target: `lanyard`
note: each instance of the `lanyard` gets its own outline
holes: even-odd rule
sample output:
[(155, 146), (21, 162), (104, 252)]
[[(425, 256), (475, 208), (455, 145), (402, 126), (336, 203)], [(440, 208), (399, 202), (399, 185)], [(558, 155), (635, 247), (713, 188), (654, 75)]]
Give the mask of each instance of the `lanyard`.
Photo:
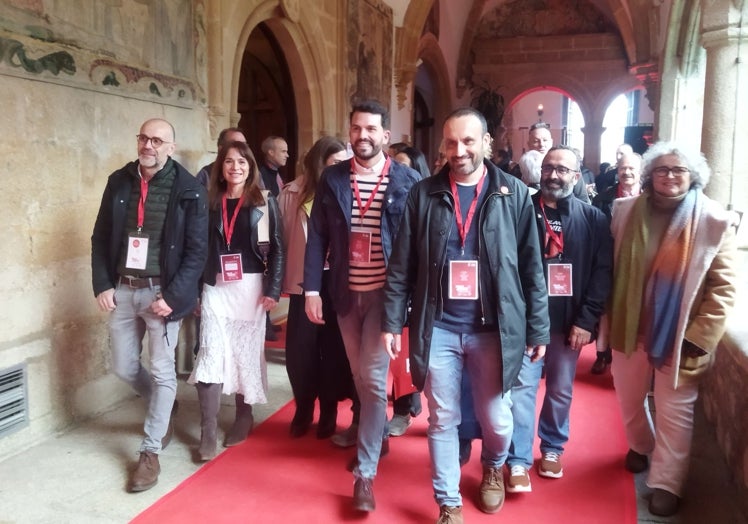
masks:
[(222, 217), (226, 241), (227, 249), (230, 250), (231, 239), (232, 237), (236, 221), (244, 200), (244, 195), (241, 196), (233, 214), (231, 221), (228, 220), (227, 201), (227, 197), (225, 193), (222, 197)]
[(460, 201), (454, 177), (450, 175), (450, 186), (454, 201), (456, 220), (461, 242), (461, 246), (463, 254), (467, 235), (471, 225), (486, 176), (487, 169), (484, 164), (483, 173), (476, 186), (476, 191), (468, 210), (464, 225), (463, 222)]
[(144, 209), (148, 191), (149, 187), (147, 182), (141, 175), (140, 180), (140, 197), (138, 202), (137, 219), (137, 224), (138, 232), (142, 231), (144, 223)]
[[(390, 157), (387, 157), (380, 177), (375, 187), (365, 205), (363, 205), (360, 194), (356, 176), (354, 172), (353, 180), (354, 192), (360, 212), (359, 221), (363, 223), (364, 216), (371, 206), (377, 194), (382, 181), (387, 175), (389, 170), (391, 161)], [(351, 167), (353, 171), (353, 158), (351, 161)]]
[(543, 199), (540, 197), (540, 206), (544, 218), (547, 236), (556, 248), (556, 250), (550, 249), (548, 254), (550, 259), (558, 255), (563, 253), (564, 244), (563, 233), (559, 234), (553, 231), (547, 218), (545, 211), (545, 205)]

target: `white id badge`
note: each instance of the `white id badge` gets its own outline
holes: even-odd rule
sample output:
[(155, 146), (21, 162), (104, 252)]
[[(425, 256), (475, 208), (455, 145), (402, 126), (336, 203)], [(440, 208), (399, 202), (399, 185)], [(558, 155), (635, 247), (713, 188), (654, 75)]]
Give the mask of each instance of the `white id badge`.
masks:
[(235, 254), (225, 254), (220, 256), (220, 260), (222, 272), (223, 283), (241, 281), (243, 277), (243, 269), (241, 255), (242, 254), (239, 253)]
[(142, 270), (146, 268), (147, 260), (149, 237), (145, 234), (134, 232), (128, 235), (128, 246), (125, 267), (129, 269), (137, 269)]
[(573, 296), (572, 277), (572, 265), (568, 263), (555, 263), (547, 265), (548, 273), (548, 296)]
[(371, 250), (372, 236), (370, 231), (357, 228), (352, 228), (350, 234), (349, 262), (366, 263), (371, 262)]
[(453, 260), (449, 262), (449, 283), (448, 298), (459, 300), (478, 300), (478, 260)]

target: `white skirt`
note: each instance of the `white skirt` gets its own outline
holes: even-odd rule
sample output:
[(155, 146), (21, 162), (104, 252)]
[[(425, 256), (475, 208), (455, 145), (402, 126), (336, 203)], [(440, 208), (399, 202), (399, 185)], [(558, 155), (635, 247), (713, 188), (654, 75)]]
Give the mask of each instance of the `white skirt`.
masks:
[(241, 281), (224, 283), (221, 274), (217, 275), (216, 286), (204, 285), (202, 294), (200, 338), (200, 348), (196, 358), (195, 366), (187, 383), (223, 383), (223, 394), (239, 393), (244, 395), (246, 404), (267, 403), (267, 366), (264, 353), (266, 314), (261, 301), (263, 296), (262, 273), (244, 273)]

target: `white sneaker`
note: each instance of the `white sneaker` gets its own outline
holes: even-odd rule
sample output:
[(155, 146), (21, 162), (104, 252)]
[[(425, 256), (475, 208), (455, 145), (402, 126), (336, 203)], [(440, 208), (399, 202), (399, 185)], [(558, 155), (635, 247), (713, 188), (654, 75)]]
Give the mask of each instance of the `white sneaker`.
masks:
[(507, 487), (507, 491), (511, 493), (526, 493), (532, 491), (531, 483), (528, 469), (521, 465), (515, 465), (510, 467), (510, 475)]
[(399, 415), (395, 414), (389, 422), (389, 426), (388, 433), (391, 436), (400, 436), (404, 435), (407, 430), (412, 424), (412, 418), (409, 414), (403, 415)]

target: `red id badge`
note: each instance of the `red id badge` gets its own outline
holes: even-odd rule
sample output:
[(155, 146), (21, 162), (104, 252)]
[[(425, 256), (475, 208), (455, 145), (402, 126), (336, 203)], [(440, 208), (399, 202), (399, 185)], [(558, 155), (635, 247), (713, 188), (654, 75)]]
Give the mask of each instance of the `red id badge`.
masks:
[(128, 246), (125, 267), (129, 269), (137, 269), (141, 270), (146, 269), (149, 239), (148, 234), (133, 232), (128, 235)]
[(547, 265), (548, 271), (548, 296), (573, 296), (572, 277), (572, 265), (567, 263), (555, 263)]
[(225, 254), (220, 256), (220, 260), (223, 280), (224, 283), (230, 282), (241, 281), (243, 277), (243, 272), (241, 254)]
[(371, 232), (366, 230), (356, 228), (352, 228), (350, 234), (350, 238), (349, 261), (359, 263), (367, 263), (371, 261)]
[(459, 300), (478, 300), (478, 260), (453, 260), (449, 262), (449, 283), (448, 298)]

